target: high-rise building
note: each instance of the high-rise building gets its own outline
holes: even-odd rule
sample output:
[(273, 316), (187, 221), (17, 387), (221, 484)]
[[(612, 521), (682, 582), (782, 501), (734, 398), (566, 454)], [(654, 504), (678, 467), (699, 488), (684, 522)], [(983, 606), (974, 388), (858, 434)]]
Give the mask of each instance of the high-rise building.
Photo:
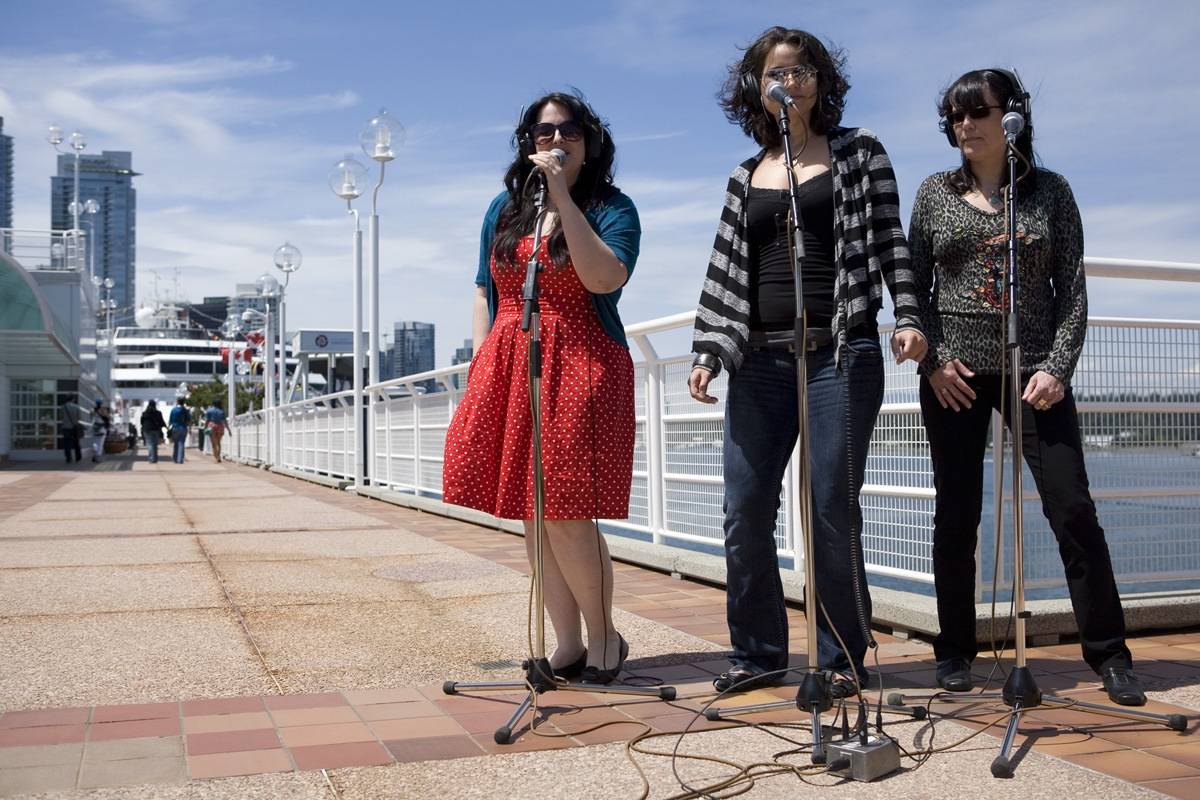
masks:
[[(390, 369), (390, 377), (400, 377), (434, 369), (435, 326), (431, 323), (408, 321), (394, 323), (392, 351), (390, 357), (386, 358), (386, 364)], [(437, 391), (437, 381), (426, 381), (421, 384), (428, 391)]]
[(236, 316), (239, 320), (244, 311), (252, 309), (262, 312), (266, 312), (266, 299), (259, 293), (257, 284), (253, 283), (235, 285), (235, 295), (227, 299), (226, 316)]
[(184, 303), (183, 306), (188, 315), (189, 323), (194, 327), (202, 328), (211, 334), (218, 335), (226, 319), (231, 298), (227, 296), (216, 296), (214, 297), (205, 297), (201, 303)]
[[(95, 240), (89, 243), (94, 272), (100, 278), (110, 278), (115, 282), (110, 296), (116, 300), (117, 309), (113, 320), (118, 324), (126, 324), (132, 319), (136, 300), (136, 193), (131, 180), (139, 174), (132, 170), (132, 154), (127, 151), (103, 151), (99, 155), (87, 154), (81, 155), (79, 169), (79, 201), (82, 205), (92, 198), (98, 203), (98, 211), (95, 215), (80, 214), (80, 228)], [(74, 155), (60, 154), (57, 160), (57, 175), (51, 178), (51, 229), (56, 230), (70, 230), (74, 224), (70, 206), (74, 196)]]
[[(452, 366), (471, 362), (473, 355), (473, 340), (469, 338), (464, 340), (463, 345), (455, 350), (451, 363)], [(455, 388), (461, 388), (465, 383), (465, 375), (455, 375), (451, 377), (451, 381)]]
[(3, 133), (3, 117), (0, 117), (0, 228), (11, 228), (13, 217), (13, 141), (12, 137)]

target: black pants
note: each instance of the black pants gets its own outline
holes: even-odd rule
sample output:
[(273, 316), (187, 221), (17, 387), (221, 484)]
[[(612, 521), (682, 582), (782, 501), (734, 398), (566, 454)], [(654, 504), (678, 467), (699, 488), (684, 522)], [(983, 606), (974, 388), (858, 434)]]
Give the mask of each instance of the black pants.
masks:
[(79, 428), (72, 426), (63, 429), (62, 434), (62, 447), (65, 457), (67, 463), (71, 463), (71, 456), (73, 450), (75, 461), (81, 461), (81, 446), (80, 441)]
[[(1042, 501), (1042, 509), (1057, 540), (1080, 637), (1084, 660), (1097, 672), (1108, 666), (1131, 666), (1131, 655), (1125, 643), (1124, 617), (1107, 546), (1089, 489), (1075, 404), (1069, 387), (1063, 400), (1043, 412), (1021, 403), (1024, 454)], [(936, 659), (974, 658), (978, 651), (975, 636), (975, 551), (982, 504), (983, 464), (992, 412), (999, 409), (1002, 389), (999, 375), (979, 375), (966, 381), (978, 395), (971, 408), (957, 411), (940, 406), (925, 376), (920, 379), (920, 403), (931, 450), (937, 499), (934, 518), (933, 561), (940, 631), (934, 642)]]

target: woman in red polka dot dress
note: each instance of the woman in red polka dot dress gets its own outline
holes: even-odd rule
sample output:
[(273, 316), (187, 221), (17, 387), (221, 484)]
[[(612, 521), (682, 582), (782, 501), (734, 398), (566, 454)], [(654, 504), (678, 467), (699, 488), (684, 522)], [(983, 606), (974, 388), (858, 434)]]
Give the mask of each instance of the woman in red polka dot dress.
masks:
[[(492, 203), (484, 219), (474, 311), (474, 342), (481, 342), (470, 369), (468, 386), (446, 436), (443, 500), (524, 522), (531, 560), (533, 535), (532, 432), (528, 387), (528, 339), (520, 327), (525, 267), (531, 253), (535, 211), (531, 173), (536, 166), (545, 176), (548, 198), (540, 259), (539, 290), (543, 370), (541, 388), (546, 530), (543, 592), (558, 644), (549, 661), (560, 677), (598, 683), (614, 681), (629, 650), (611, 622), (612, 568), (607, 546), (592, 519), (627, 517), (635, 432), (633, 367), (616, 304), (635, 264), (640, 242), (640, 225), (634, 203), (612, 185), (615, 148), (606, 126), (579, 96), (553, 92), (526, 108), (514, 136), (517, 154), (504, 177), (505, 190)], [(563, 164), (549, 152), (554, 148), (567, 153)], [(587, 629), (587, 645), (583, 640), (581, 618)]]

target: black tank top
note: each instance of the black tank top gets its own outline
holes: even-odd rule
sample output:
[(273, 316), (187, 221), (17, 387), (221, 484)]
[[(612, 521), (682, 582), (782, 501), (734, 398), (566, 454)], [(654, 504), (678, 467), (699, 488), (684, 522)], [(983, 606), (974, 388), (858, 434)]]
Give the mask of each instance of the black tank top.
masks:
[[(790, 203), (788, 191), (750, 187), (747, 203), (747, 242), (749, 253), (751, 331), (791, 330), (795, 315), (795, 295), (787, 239), (787, 222)], [(834, 314), (834, 284), (836, 272), (834, 264), (832, 172), (828, 171), (799, 184), (799, 200), (806, 253), (801, 264), (805, 307), (810, 327), (829, 327)]]

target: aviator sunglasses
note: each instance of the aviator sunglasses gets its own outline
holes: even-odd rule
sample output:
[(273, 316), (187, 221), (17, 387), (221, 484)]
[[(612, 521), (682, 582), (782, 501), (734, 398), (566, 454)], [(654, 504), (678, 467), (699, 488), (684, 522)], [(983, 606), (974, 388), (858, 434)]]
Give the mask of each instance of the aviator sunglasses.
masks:
[(530, 134), (536, 144), (541, 145), (552, 143), (556, 132), (561, 135), (563, 140), (569, 142), (578, 142), (584, 137), (584, 129), (579, 123), (569, 120), (557, 125), (546, 122), (537, 123), (531, 127)]

